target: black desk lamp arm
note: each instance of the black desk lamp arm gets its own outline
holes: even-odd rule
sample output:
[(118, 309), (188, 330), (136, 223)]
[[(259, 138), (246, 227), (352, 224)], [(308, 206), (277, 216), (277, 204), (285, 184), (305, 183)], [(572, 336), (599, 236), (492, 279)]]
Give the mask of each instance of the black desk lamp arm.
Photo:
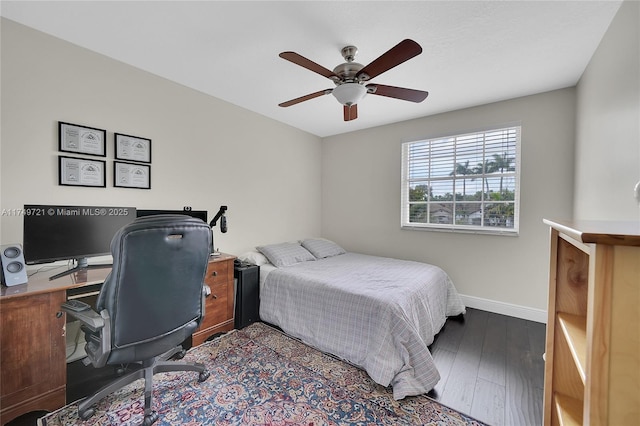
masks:
[(221, 206), (219, 210), (215, 216), (209, 224), (210, 227), (215, 227), (218, 220), (222, 216), (223, 216), (227, 209), (227, 206), (223, 206), (225, 205)]

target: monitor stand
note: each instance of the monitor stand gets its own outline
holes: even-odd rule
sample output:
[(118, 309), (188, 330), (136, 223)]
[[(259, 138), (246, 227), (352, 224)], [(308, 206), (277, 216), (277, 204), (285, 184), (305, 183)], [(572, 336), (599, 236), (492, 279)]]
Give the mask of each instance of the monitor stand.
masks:
[(86, 257), (76, 259), (77, 264), (78, 265), (74, 267), (60, 273), (51, 276), (48, 280), (54, 280), (61, 277), (77, 272), (84, 270), (93, 269), (112, 267), (112, 264), (101, 264), (89, 265)]

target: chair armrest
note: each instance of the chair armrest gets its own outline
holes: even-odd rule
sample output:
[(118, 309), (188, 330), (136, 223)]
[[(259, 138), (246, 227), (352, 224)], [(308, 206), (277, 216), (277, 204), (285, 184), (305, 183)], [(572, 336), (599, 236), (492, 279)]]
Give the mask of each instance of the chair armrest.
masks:
[(78, 320), (96, 336), (98, 340), (88, 339), (85, 349), (88, 357), (83, 361), (87, 366), (90, 362), (95, 368), (100, 368), (105, 366), (111, 351), (111, 329), (110, 316), (107, 310), (102, 310), (100, 314), (89, 308), (81, 310), (73, 309), (66, 307), (64, 303), (60, 308), (74, 318)]
[(91, 309), (87, 309), (80, 311), (73, 310), (67, 307), (63, 304), (60, 308), (69, 315), (82, 322), (82, 324), (87, 326), (91, 331), (95, 332), (99, 330), (104, 327), (105, 323), (104, 318), (98, 313)]

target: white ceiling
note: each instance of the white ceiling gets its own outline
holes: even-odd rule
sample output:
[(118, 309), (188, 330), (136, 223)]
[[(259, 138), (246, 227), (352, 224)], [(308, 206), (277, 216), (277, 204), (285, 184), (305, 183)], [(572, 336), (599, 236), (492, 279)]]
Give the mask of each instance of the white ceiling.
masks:
[[(504, 1), (164, 1), (1, 1), (0, 8), (2, 16), (266, 116), (322, 137), (575, 85), (583, 72), (619, 7), (620, 1), (513, 1)], [(356, 45), (359, 51), (356, 61), (366, 65), (405, 38), (411, 38), (423, 46), (422, 54), (375, 78), (371, 82), (429, 91), (429, 97), (419, 104), (369, 94), (358, 105), (359, 119), (343, 122), (342, 107), (332, 95), (324, 96), (286, 108), (278, 107), (278, 103), (334, 86), (330, 80), (278, 57), (281, 51), (293, 51), (331, 70), (343, 60), (339, 50), (346, 45)]]

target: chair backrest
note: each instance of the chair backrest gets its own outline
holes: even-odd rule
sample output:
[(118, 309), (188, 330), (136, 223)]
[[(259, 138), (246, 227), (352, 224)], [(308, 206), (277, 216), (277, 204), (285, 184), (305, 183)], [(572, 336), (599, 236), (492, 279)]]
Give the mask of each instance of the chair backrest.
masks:
[(211, 229), (201, 220), (182, 215), (159, 215), (139, 218), (119, 230), (112, 239), (111, 250), (113, 257), (113, 268), (102, 287), (96, 306), (99, 311), (106, 309), (110, 315), (112, 348), (121, 348), (158, 339), (202, 318), (202, 289), (211, 247)]

